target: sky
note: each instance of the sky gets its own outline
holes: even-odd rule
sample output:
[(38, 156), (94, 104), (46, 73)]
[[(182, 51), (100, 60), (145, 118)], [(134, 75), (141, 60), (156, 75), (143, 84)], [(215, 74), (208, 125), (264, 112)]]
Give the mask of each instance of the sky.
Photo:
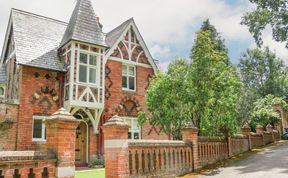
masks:
[[(249, 48), (254, 48), (255, 44), (253, 39), (246, 26), (240, 25), (241, 18), (245, 12), (253, 10), (253, 7), (248, 0), (120, 0), (91, 0), (96, 14), (104, 26), (104, 32), (108, 32), (129, 18), (133, 17), (153, 57), (159, 60), (161, 69), (165, 71), (170, 62), (177, 58), (188, 58), (195, 38), (195, 34), (199, 29), (203, 21), (208, 18), (225, 40), (231, 61), (235, 64), (239, 63), (240, 55)], [(68, 22), (77, 0), (0, 0), (0, 47), (4, 46), (3, 45), (11, 8), (16, 8), (63, 21)], [(271, 36), (271, 32), (268, 28), (263, 35), (264, 45), (269, 47), (281, 58), (288, 64), (287, 54), (286, 44), (274, 42)]]

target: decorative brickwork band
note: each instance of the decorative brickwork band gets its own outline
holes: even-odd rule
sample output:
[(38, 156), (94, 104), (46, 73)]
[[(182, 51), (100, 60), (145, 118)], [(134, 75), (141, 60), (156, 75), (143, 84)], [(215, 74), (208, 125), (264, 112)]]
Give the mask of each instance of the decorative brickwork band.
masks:
[(182, 129), (182, 139), (184, 142), (188, 142), (192, 144), (191, 145), (193, 152), (192, 161), (193, 159), (193, 171), (195, 171), (199, 169), (200, 168), (198, 150), (198, 128), (191, 126), (190, 127)]
[(56, 158), (57, 158), (56, 175), (57, 178), (74, 178), (75, 170), (75, 149), (76, 129), (80, 122), (80, 121), (75, 119), (72, 115), (63, 108), (61, 108), (51, 116), (45, 121), (47, 135), (46, 136), (46, 143), (49, 154), (55, 154)]
[(103, 127), (104, 135), (104, 144), (105, 168), (106, 178), (124, 178), (129, 177), (129, 161), (128, 138), (128, 133), (130, 126), (125, 122), (119, 116), (115, 115), (105, 123)]

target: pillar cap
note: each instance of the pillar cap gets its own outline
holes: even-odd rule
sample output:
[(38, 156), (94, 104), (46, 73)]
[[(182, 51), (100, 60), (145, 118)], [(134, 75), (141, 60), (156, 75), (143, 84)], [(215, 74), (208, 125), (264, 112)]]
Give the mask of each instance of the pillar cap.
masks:
[(251, 129), (249, 125), (246, 123), (245, 126), (244, 124), (242, 128), (245, 129), (249, 129), (247, 128)]
[(260, 129), (258, 128), (263, 129), (263, 126), (259, 124), (256, 126), (256, 129)]
[(269, 124), (265, 127), (268, 128), (272, 128), (274, 127), (270, 124)]
[(76, 121), (77, 119), (71, 114), (63, 108), (61, 108), (58, 110), (49, 117), (48, 116), (48, 120), (62, 119), (69, 120), (73, 121), (74, 120)]
[(117, 115), (115, 115), (109, 119), (104, 125), (104, 127), (109, 126), (125, 126), (130, 127), (128, 123), (123, 120), (122, 118)]

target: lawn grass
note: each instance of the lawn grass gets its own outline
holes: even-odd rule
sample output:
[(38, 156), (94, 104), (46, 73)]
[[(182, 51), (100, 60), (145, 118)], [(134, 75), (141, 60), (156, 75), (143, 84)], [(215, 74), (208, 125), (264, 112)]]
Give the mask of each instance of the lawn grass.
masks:
[(75, 178), (105, 178), (105, 170), (92, 170), (92, 171), (76, 172), (76, 174)]

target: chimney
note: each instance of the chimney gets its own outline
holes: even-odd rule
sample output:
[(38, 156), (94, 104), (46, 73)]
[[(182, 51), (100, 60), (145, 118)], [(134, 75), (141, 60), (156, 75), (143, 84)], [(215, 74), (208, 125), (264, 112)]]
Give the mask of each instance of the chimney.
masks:
[(96, 18), (99, 25), (102, 30), (103, 26), (100, 22), (100, 18), (97, 16)]

